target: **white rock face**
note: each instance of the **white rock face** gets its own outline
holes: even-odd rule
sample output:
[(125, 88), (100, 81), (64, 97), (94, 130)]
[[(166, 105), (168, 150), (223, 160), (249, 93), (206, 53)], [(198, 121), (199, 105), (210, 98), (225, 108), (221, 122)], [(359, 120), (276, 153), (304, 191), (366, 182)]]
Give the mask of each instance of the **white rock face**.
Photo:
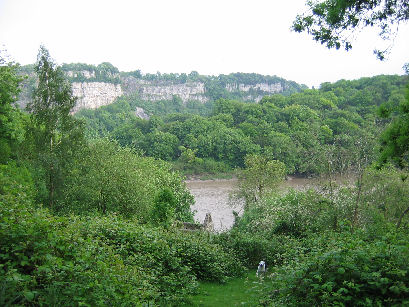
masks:
[(100, 82), (85, 82), (81, 83), (77, 82), (73, 82), (72, 87), (73, 95), (78, 98), (76, 105), (73, 110), (73, 112), (77, 112), (79, 110), (85, 108), (90, 109), (94, 109), (106, 105), (113, 103), (118, 96), (124, 95), (120, 85), (116, 84)]
[(139, 107), (136, 107), (135, 111), (135, 115), (140, 118), (142, 119), (149, 120), (150, 118), (150, 116), (146, 113), (144, 109)]
[(133, 77), (127, 77), (123, 82), (125, 91), (128, 95), (137, 92), (142, 100), (152, 101), (165, 100), (172, 100), (173, 96), (177, 96), (181, 99), (183, 103), (193, 100), (203, 103), (207, 102), (209, 100), (205, 95), (205, 87), (204, 83), (198, 82), (174, 83), (167, 81), (152, 81), (137, 79)]
[(226, 87), (227, 91), (232, 92), (242, 91), (243, 92), (247, 92), (251, 90), (255, 90), (262, 91), (270, 93), (278, 93), (283, 91), (283, 87), (282, 87), (281, 83), (275, 83), (271, 84), (265, 83), (259, 83), (251, 85), (249, 84), (240, 84), (235, 83), (231, 84), (227, 84)]
[(209, 99), (204, 96), (205, 89), (204, 88), (204, 84), (199, 82), (189, 82), (191, 83), (160, 85), (153, 86), (149, 85), (143, 86), (140, 89), (140, 94), (141, 99), (146, 100), (152, 101), (163, 100), (172, 100), (173, 96), (177, 96), (185, 103), (190, 100), (195, 100), (199, 101), (203, 103)]
[[(113, 103), (116, 98), (124, 94), (131, 94), (138, 93), (140, 99), (148, 101), (172, 100), (175, 95), (180, 98), (184, 104), (189, 101), (198, 101), (202, 103), (208, 102), (209, 98), (205, 96), (205, 83), (199, 82), (173, 83), (169, 81), (153, 81), (137, 79), (132, 76), (122, 80), (123, 88), (119, 84), (115, 84), (103, 82), (72, 82), (72, 88), (74, 96), (78, 97), (77, 104), (73, 111), (74, 113), (83, 108), (92, 109)], [(235, 83), (226, 85), (226, 89), (230, 92), (247, 92), (248, 94), (245, 98), (246, 101), (254, 101), (259, 102), (263, 96), (260, 91), (267, 93), (278, 93), (283, 91), (282, 83), (276, 83), (270, 84), (266, 83), (248, 84), (240, 84)], [(141, 113), (139, 113), (144, 119), (146, 114)], [(92, 75), (87, 75), (87, 79), (93, 77)], [(258, 93), (251, 92), (256, 90)]]

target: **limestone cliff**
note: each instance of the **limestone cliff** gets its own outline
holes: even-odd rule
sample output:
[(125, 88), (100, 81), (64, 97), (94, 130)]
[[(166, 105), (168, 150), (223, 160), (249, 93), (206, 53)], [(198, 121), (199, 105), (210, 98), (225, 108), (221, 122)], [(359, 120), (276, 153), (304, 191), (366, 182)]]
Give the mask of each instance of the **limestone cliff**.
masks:
[[(236, 73), (227, 75), (211, 76), (204, 76), (194, 72), (188, 74), (149, 74), (143, 75), (138, 71), (122, 73), (110, 63), (102, 63), (97, 66), (78, 63), (74, 64), (63, 64), (62, 68), (72, 85), (73, 94), (78, 100), (73, 112), (86, 108), (93, 109), (113, 103), (117, 98), (123, 95), (134, 97), (139, 100), (151, 102), (162, 101), (172, 101), (176, 95), (184, 104), (190, 101), (196, 101), (204, 103), (222, 98), (256, 102), (260, 101), (263, 96), (279, 93), (286, 95), (303, 90), (306, 86), (274, 76), (267, 76), (256, 74)], [(33, 69), (33, 65), (28, 65), (22, 68), (22, 73), (29, 76), (20, 95), (20, 105), (24, 106), (31, 97), (31, 93), (36, 83), (36, 79)]]
[(249, 94), (244, 96), (244, 100), (249, 101), (253, 101), (258, 102), (265, 96), (260, 94), (266, 94), (266, 95), (278, 93), (282, 93), (284, 90), (283, 86), (280, 82), (270, 83), (272, 84), (266, 83), (247, 84), (239, 83), (230, 83), (225, 86), (226, 90), (231, 93), (240, 92), (247, 93)]
[(243, 83), (237, 84), (238, 83), (228, 84), (226, 85), (226, 89), (230, 92), (240, 91), (244, 92), (248, 92), (251, 90), (259, 90), (264, 92), (275, 93), (279, 93), (283, 91), (283, 87), (282, 84), (277, 82), (277, 83), (270, 84), (266, 83), (246, 84), (241, 84)]
[(172, 100), (173, 96), (177, 96), (185, 103), (192, 100), (204, 103), (210, 99), (205, 96), (205, 84), (201, 82), (196, 82), (188, 81), (184, 83), (178, 83), (170, 81), (154, 81), (139, 79), (132, 77), (123, 78), (122, 81), (125, 93), (129, 95), (131, 94), (138, 93), (141, 100), (149, 101), (168, 100)]
[(77, 97), (77, 103), (73, 111), (76, 112), (81, 109), (85, 108), (90, 109), (94, 109), (106, 105), (113, 103), (117, 97), (123, 96), (123, 92), (120, 84), (116, 84), (101, 82), (73, 82), (72, 87), (73, 95)]

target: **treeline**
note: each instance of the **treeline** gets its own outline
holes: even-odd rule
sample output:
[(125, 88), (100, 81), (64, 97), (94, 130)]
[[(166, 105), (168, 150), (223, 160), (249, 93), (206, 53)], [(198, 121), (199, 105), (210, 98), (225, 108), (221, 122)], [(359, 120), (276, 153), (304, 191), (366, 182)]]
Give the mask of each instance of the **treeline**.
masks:
[(109, 62), (104, 62), (96, 66), (88, 64), (80, 63), (62, 64), (61, 68), (66, 74), (67, 78), (72, 82), (102, 82), (113, 83), (117, 84), (120, 83), (120, 73), (118, 69)]
[[(264, 97), (259, 103), (245, 103), (232, 100), (220, 99), (213, 103), (201, 104), (184, 104), (176, 98), (171, 102), (142, 103), (135, 99), (123, 97), (117, 103), (94, 110), (82, 110), (76, 116), (86, 121), (89, 135), (107, 136), (116, 140), (123, 146), (130, 147), (147, 155), (164, 160), (176, 162), (179, 167), (186, 168), (199, 172), (218, 172), (244, 166), (244, 157), (249, 154), (262, 154), (285, 163), (289, 174), (319, 175), (327, 171), (329, 158), (333, 169), (345, 173), (354, 166), (361, 151), (365, 151), (369, 160), (373, 160), (376, 150), (377, 139), (381, 131), (390, 120), (377, 117), (378, 110), (388, 108), (397, 108), (404, 100), (406, 76), (378, 76), (351, 81), (342, 80), (332, 84), (324, 82), (320, 89), (307, 90), (287, 96), (277, 95)], [(132, 112), (136, 106), (146, 107), (148, 112), (153, 115), (150, 120), (143, 120), (135, 117)]]

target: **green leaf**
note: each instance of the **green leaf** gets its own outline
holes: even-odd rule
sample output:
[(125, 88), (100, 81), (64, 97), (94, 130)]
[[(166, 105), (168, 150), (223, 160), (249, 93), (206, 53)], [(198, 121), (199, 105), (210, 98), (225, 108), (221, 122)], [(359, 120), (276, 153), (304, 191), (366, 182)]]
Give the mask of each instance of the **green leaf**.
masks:
[(24, 296), (28, 301), (32, 301), (35, 297), (35, 293), (31, 291), (26, 291), (24, 292)]

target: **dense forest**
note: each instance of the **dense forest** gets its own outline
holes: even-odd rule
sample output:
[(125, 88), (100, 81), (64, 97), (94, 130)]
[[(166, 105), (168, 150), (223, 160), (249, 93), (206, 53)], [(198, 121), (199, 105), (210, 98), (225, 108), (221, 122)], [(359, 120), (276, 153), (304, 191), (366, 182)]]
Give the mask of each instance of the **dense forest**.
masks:
[[(94, 110), (84, 110), (72, 115), (76, 101), (65, 73), (72, 68), (56, 65), (45, 47), (40, 47), (36, 64), (31, 67), (35, 74), (32, 93), (24, 111), (16, 105), (24, 79), (19, 65), (0, 60), (0, 306), (190, 306), (201, 282), (225, 283), (235, 277), (242, 277), (262, 259), (268, 264), (267, 274), (253, 287), (257, 297), (251, 304), (261, 306), (405, 306), (409, 304), (408, 242), (409, 236), (408, 178), (409, 152), (409, 99), (408, 76), (382, 76), (322, 84), (320, 88), (264, 97), (259, 103), (244, 102), (226, 97), (205, 103), (183, 103), (176, 97), (171, 101), (148, 103), (131, 96), (121, 96), (116, 103)], [(191, 207), (194, 201), (185, 184), (183, 174), (206, 172), (216, 174), (234, 170), (239, 180), (234, 198), (244, 203), (244, 215), (237, 215), (233, 229), (220, 233), (183, 230), (183, 223), (193, 223)], [(290, 174), (326, 177), (325, 185), (301, 191), (290, 190), (283, 193), (276, 187)], [(109, 71), (114, 80), (119, 72), (106, 63), (99, 65), (93, 77), (97, 79)], [(333, 177), (339, 174), (352, 175), (354, 182), (348, 185), (337, 185)], [(148, 121), (135, 116), (136, 107), (142, 107), (151, 114)], [(185, 78), (157, 74), (148, 78)], [(232, 74), (224, 78), (244, 77)], [(201, 78), (194, 73), (189, 78)]]
[[(344, 174), (356, 168), (360, 155), (364, 153), (368, 164), (375, 160), (377, 152), (378, 136), (391, 119), (383, 119), (376, 115), (378, 111), (396, 109), (405, 99), (406, 76), (379, 76), (351, 81), (342, 80), (335, 83), (323, 83), (319, 89), (306, 90), (286, 96), (282, 95), (265, 96), (259, 103), (247, 103), (234, 100), (222, 99), (203, 104), (197, 103), (184, 104), (178, 99), (149, 103), (123, 96), (116, 103), (93, 110), (83, 110), (77, 113), (76, 117), (85, 120), (88, 136), (109, 137), (122, 145), (143, 153), (148, 156), (174, 162), (175, 167), (187, 173), (213, 173), (224, 172), (243, 167), (246, 154), (260, 154), (285, 163), (288, 174), (308, 175), (320, 175), (328, 171), (328, 161), (331, 161), (331, 170)], [(139, 119), (135, 114), (135, 107), (143, 107), (151, 116), (150, 120)]]

